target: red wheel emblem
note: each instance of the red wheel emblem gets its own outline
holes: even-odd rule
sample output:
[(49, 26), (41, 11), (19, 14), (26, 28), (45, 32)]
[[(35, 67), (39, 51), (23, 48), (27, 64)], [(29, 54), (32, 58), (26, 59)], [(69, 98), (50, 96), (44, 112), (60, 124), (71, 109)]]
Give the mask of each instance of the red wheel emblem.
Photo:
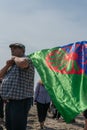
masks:
[(57, 72), (64, 74), (82, 74), (83, 73), (83, 69), (81, 69), (76, 61), (78, 58), (78, 53), (72, 52), (68, 53), (62, 48), (63, 49), (59, 48), (57, 49), (59, 50), (54, 50), (49, 53), (46, 57), (46, 63), (49, 68), (54, 71)]

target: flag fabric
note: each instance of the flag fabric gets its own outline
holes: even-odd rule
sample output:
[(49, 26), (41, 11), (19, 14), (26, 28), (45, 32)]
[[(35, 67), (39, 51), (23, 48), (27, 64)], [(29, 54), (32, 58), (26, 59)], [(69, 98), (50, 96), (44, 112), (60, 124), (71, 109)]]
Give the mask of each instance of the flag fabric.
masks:
[(87, 109), (87, 41), (80, 41), (82, 42), (78, 42), (64, 45), (64, 46), (52, 48), (50, 49), (44, 49), (40, 51), (38, 51), (27, 56), (32, 60), (32, 61), (44, 84), (53, 102), (58, 110), (61, 114), (67, 123), (68, 122), (69, 122), (82, 112)]

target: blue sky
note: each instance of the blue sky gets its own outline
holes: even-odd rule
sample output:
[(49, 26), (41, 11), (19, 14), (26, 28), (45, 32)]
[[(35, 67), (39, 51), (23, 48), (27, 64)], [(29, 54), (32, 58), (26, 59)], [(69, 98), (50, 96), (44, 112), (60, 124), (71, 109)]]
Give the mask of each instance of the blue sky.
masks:
[(87, 40), (87, 18), (86, 14), (87, 10), (87, 0), (82, 0), (84, 1), (78, 0), (0, 0), (0, 69), (5, 64), (6, 60), (10, 58), (10, 53), (9, 44), (13, 42), (20, 42), (26, 45), (26, 54), (28, 54), (34, 52), (38, 50), (41, 50), (45, 48), (51, 48), (56, 46), (60, 46), (65, 44), (74, 42), (78, 41)]

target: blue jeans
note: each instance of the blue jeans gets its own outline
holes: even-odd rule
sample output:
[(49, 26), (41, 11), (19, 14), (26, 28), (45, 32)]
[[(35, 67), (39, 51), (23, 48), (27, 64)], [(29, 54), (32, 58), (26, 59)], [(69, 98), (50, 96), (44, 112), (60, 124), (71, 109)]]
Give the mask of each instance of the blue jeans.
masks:
[(28, 111), (30, 110), (32, 103), (32, 98), (26, 98), (28, 99), (18, 100), (9, 100), (9, 102), (7, 102), (6, 107), (6, 112), (5, 110), (6, 114), (6, 126), (7, 130), (26, 130), (27, 121)]

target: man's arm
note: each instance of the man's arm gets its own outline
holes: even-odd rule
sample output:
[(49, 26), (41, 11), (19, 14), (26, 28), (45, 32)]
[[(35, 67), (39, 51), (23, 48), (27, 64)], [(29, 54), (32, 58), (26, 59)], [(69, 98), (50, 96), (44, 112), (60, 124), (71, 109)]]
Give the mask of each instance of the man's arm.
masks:
[(27, 58), (25, 57), (19, 57), (13, 56), (12, 58), (17, 66), (21, 68), (28, 68), (29, 67), (29, 63)]
[(3, 77), (11, 66), (12, 66), (14, 62), (13, 59), (11, 59), (7, 61), (5, 66), (0, 70), (0, 78), (4, 78)]

